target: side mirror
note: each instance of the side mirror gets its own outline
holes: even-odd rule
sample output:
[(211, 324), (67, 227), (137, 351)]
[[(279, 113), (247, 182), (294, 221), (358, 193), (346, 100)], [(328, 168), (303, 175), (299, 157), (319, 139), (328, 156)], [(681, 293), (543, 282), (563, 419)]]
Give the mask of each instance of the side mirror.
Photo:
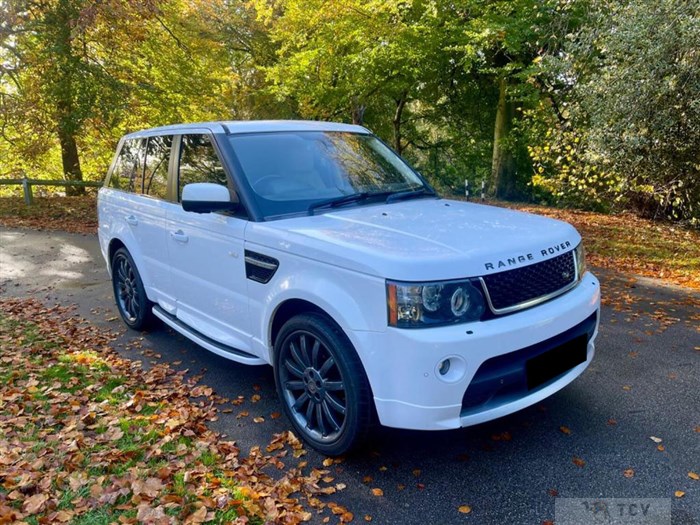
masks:
[(181, 203), (184, 210), (189, 212), (202, 213), (208, 213), (218, 211), (234, 211), (237, 207), (239, 203), (231, 201), (231, 196), (227, 187), (222, 185), (211, 183), (192, 183), (184, 186), (181, 198)]

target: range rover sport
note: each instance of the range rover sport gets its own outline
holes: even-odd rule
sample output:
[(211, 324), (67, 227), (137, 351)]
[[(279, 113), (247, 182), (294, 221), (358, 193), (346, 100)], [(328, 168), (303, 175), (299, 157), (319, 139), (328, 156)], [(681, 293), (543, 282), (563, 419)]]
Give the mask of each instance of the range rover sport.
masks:
[(555, 393), (581, 374), (593, 358), (600, 308), (600, 284), (586, 268), (580, 234), (566, 223), (530, 214), (441, 198), (417, 172), (368, 130), (354, 125), (299, 121), (189, 123), (146, 130), (123, 137), (98, 198), (99, 242), (111, 276), (118, 310), (127, 326), (140, 331), (156, 318), (208, 350), (243, 364), (271, 364), (281, 404), (296, 432), (315, 449), (330, 455), (342, 454), (363, 440), (375, 417), (381, 425), (410, 429), (439, 430), (473, 425), (512, 413)]

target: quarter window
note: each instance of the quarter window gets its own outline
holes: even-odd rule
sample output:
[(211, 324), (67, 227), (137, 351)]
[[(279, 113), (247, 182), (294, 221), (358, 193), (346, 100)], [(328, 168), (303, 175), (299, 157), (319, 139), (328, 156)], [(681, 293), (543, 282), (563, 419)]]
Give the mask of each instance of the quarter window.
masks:
[(207, 135), (183, 135), (180, 154), (179, 170), (178, 201), (182, 192), (182, 188), (188, 183), (209, 182), (227, 186), (227, 177), (210, 139)]
[(109, 186), (113, 188), (136, 193), (143, 193), (143, 187), (144, 157), (146, 139), (131, 139), (124, 142), (118, 157), (117, 162), (110, 178)]
[(170, 156), (170, 151), (172, 143), (172, 136), (157, 136), (148, 138), (148, 144), (146, 150), (145, 172), (143, 193), (152, 196), (164, 199), (167, 197), (168, 175), (168, 168)]

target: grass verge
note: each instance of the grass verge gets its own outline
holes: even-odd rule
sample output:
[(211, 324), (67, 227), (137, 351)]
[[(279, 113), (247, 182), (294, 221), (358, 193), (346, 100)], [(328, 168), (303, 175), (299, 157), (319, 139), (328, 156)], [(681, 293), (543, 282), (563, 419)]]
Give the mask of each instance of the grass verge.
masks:
[[(267, 448), (268, 456), (256, 447), (247, 458), (240, 456), (236, 445), (208, 429), (207, 422), (217, 417), (212, 391), (161, 363), (145, 371), (138, 363), (121, 358), (109, 347), (110, 336), (70, 315), (69, 309), (59, 307), (47, 308), (32, 299), (0, 299), (0, 523), (73, 523), (78, 524), (137, 523), (297, 523), (311, 518), (302, 502), (319, 509), (326, 506), (315, 496), (335, 492), (334, 487), (318, 488), (327, 471), (315, 469), (305, 476), (299, 457), (306, 453), (292, 433), (279, 434)], [(263, 471), (271, 466), (278, 471), (274, 479)], [(287, 467), (282, 460), (286, 458), (297, 465)]]

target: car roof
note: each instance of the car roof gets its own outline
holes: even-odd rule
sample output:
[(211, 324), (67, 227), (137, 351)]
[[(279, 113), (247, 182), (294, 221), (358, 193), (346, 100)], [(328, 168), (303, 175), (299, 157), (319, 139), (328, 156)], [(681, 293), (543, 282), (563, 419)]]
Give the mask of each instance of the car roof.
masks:
[(124, 138), (128, 139), (154, 135), (204, 132), (232, 134), (288, 131), (292, 132), (301, 131), (330, 131), (369, 134), (369, 130), (361, 126), (341, 123), (317, 121), (293, 120), (261, 120), (257, 121), (223, 121), (177, 124), (147, 129), (127, 134)]

